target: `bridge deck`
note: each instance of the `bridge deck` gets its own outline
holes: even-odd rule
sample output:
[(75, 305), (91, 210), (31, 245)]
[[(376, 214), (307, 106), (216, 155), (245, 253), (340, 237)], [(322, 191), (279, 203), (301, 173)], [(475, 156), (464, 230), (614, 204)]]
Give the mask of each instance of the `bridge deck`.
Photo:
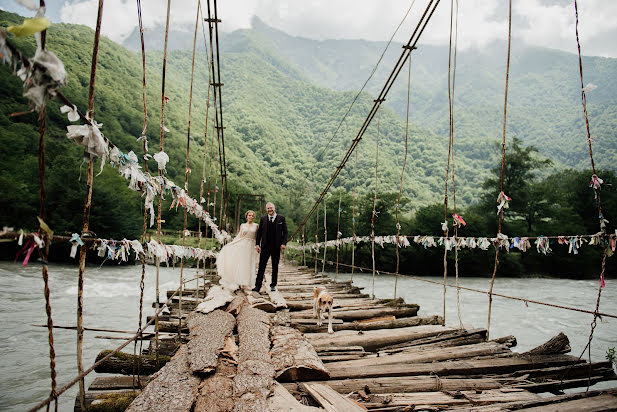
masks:
[[(175, 355), (157, 373), (142, 378), (145, 389), (134, 392), (135, 380), (125, 376), (97, 378), (89, 388), (87, 399), (90, 405), (106, 403), (105, 394), (126, 395), (126, 404), (135, 398), (127, 410), (174, 411), (300, 411), (307, 410), (350, 411), (472, 410), (477, 411), (552, 410), (614, 410), (617, 406), (617, 389), (550, 396), (567, 388), (586, 387), (588, 383), (617, 379), (608, 361), (590, 364), (563, 353), (569, 349), (566, 336), (559, 336), (532, 354), (516, 354), (509, 348), (517, 343), (513, 336), (486, 342), (486, 329), (463, 330), (441, 326), (440, 316), (417, 317), (418, 305), (371, 298), (350, 282), (335, 282), (306, 268), (283, 262), (280, 266), (278, 291), (260, 294), (237, 291), (234, 295), (215, 286), (214, 277), (204, 300), (203, 291), (185, 290), (183, 300), (185, 332), (180, 346), (168, 341), (160, 347)], [(312, 289), (324, 285), (334, 297), (334, 334), (327, 334), (327, 323), (318, 327), (312, 309)], [(161, 331), (178, 331), (178, 299), (171, 303), (169, 316), (160, 322)], [(116, 373), (132, 373), (132, 369), (117, 359), (105, 371), (116, 369)]]

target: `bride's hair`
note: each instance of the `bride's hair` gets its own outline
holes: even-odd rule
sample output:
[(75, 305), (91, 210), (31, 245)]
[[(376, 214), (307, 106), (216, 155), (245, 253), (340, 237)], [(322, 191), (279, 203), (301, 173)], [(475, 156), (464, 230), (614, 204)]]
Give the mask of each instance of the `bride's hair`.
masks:
[(247, 210), (245, 213), (245, 219), (246, 219), (248, 214), (251, 213), (253, 213), (254, 216), (256, 216), (254, 211), (252, 210)]

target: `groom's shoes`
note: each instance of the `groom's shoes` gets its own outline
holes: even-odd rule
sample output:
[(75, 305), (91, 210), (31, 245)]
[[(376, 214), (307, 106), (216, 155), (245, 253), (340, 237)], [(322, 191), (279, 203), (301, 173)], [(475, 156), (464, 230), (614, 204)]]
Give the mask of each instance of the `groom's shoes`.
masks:
[(254, 292), (255, 292), (259, 293), (260, 289), (256, 287), (255, 287), (251, 290)]
[(271, 286), (270, 290), (273, 292), (277, 291), (276, 290), (276, 287), (275, 286)]

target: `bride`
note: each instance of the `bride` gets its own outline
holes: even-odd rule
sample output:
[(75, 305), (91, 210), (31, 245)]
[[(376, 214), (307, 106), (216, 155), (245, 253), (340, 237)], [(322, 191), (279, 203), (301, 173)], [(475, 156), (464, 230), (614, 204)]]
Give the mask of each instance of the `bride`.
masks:
[(255, 282), (256, 251), (255, 247), (258, 224), (254, 223), (255, 215), (255, 211), (249, 210), (245, 213), (246, 223), (241, 224), (239, 231), (235, 239), (223, 247), (216, 258), (217, 272), (220, 277), (220, 284), (229, 289), (234, 290), (239, 287), (248, 288), (252, 288)]

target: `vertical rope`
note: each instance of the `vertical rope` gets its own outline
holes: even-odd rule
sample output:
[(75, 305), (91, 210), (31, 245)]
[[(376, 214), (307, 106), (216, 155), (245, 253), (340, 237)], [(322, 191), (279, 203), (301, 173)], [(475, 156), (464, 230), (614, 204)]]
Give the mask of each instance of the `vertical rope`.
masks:
[[(340, 247), (339, 243), (341, 236), (340, 228), (341, 212), (342, 191), (340, 191), (339, 192), (338, 214), (337, 227), (337, 233), (336, 240), (337, 238), (336, 251), (336, 263), (335, 276), (335, 280), (336, 282), (338, 278), (339, 260), (339, 251)], [(340, 180), (339, 178), (339, 182), (340, 184)], [(339, 189), (340, 190), (340, 186)]]
[[(202, 176), (200, 184), (200, 203), (204, 198), (204, 185), (206, 177), (206, 162), (208, 143), (208, 126), (210, 102), (210, 97), (211, 83), (212, 79), (210, 70), (208, 70), (209, 76), (208, 81), (206, 105), (205, 125), (204, 134), (204, 148), (202, 162)], [(204, 45), (206, 48), (206, 56), (208, 69), (210, 66), (210, 61), (204, 27), (203, 26), (203, 15), (200, 0), (198, 0), (198, 8), (202, 26), (202, 31), (204, 38)], [(196, 288), (195, 297), (197, 300), (199, 293), (199, 262), (198, 260), (196, 275)], [(198, 219), (198, 248), (201, 248), (202, 233), (201, 232), (201, 219)], [(208, 227), (206, 224), (204, 237), (207, 243), (207, 236)], [(208, 211), (209, 193), (208, 194), (208, 199), (206, 202), (206, 211)], [(205, 257), (204, 259), (204, 283), (205, 281)], [(207, 250), (207, 245), (205, 247)]]
[[(146, 261), (145, 256), (143, 253), (140, 260), (142, 268), (140, 283), (140, 290), (139, 313), (138, 328), (139, 338), (134, 341), (134, 355), (140, 355), (136, 359), (134, 366), (133, 388), (141, 388), (141, 383), (140, 379), (141, 371), (141, 358), (143, 341), (142, 336), (143, 306), (145, 283)], [(143, 118), (143, 125), (141, 138), (143, 142), (144, 155), (148, 153), (148, 147), (146, 135), (147, 123), (146, 76), (146, 63), (141, 4), (141, 0), (137, 0), (138, 24), (139, 22), (140, 37), (142, 56), (142, 70), (143, 74), (142, 79)], [(147, 209), (144, 208), (142, 235), (142, 243), (145, 243), (147, 230)], [(145, 156), (144, 157), (144, 170), (148, 173), (148, 163)], [(138, 340), (139, 342), (139, 351), (137, 351)]]
[[(507, 55), (506, 78), (505, 88), (504, 107), (503, 125), (502, 148), (501, 173), (500, 182), (501, 180), (501, 192), (504, 192), (504, 175), (505, 163), (506, 141), (506, 130), (507, 108), (508, 86), (510, 61), (511, 39), (512, 5), (511, 0), (509, 0), (508, 7), (509, 16), (508, 21), (508, 44)], [(489, 339), (492, 301), (492, 291), (499, 261), (499, 245), (496, 245), (495, 259), (493, 272), (490, 285), (489, 292), (488, 318), (487, 329), (487, 340)], [(500, 234), (503, 217), (503, 208), (501, 208), (498, 217), (498, 234)]]
[(353, 277), (355, 266), (355, 246), (356, 242), (355, 223), (355, 203), (356, 195), (357, 173), (357, 166), (358, 150), (356, 150), (354, 154), (355, 155), (354, 170), (354, 177), (352, 197), (352, 246), (351, 269), (351, 275), (350, 280), (353, 281)]
[[(192, 56), (191, 75), (190, 81), (189, 104), (188, 116), (187, 137), (186, 151), (185, 170), (185, 178), (184, 189), (187, 194), (189, 193), (188, 182), (190, 171), (190, 138), (191, 126), (192, 106), (195, 59), (197, 34), (199, 23), (199, 0), (197, 5)], [(182, 326), (183, 304), (182, 300), (184, 287), (183, 275), (184, 263), (184, 257), (181, 257), (180, 262), (180, 279), (179, 302), (178, 338), (180, 339), (181, 335)], [(186, 243), (187, 221), (187, 208), (184, 208), (183, 219), (183, 227), (182, 246), (185, 247)]]
[(396, 227), (397, 231), (395, 248), (396, 254), (396, 268), (395, 272), (394, 295), (393, 297), (396, 302), (397, 296), (397, 287), (400, 262), (399, 249), (401, 244), (400, 241), (400, 237), (401, 227), (399, 219), (399, 209), (403, 186), (403, 181), (407, 158), (408, 150), (408, 138), (409, 120), (410, 98), (410, 93), (411, 61), (411, 57), (410, 55), (408, 66), (408, 87), (407, 94), (406, 117), (405, 137), (404, 144), (404, 158), (400, 178), (399, 192), (395, 209)]
[[(580, 359), (587, 348), (588, 354), (588, 359), (590, 367), (589, 371), (587, 392), (591, 383), (591, 344), (597, 321), (602, 289), (604, 286), (605, 265), (609, 246), (605, 237), (606, 233), (605, 219), (602, 211), (600, 193), (601, 187), (592, 181), (592, 186), (594, 190), (594, 197), (597, 202), (598, 216), (600, 221), (601, 241), (604, 247), (604, 250), (599, 281), (596, 305), (591, 325), (590, 333), (586, 347), (581, 354)], [(592, 171), (593, 175), (592, 179), (597, 178), (592, 148), (592, 139), (590, 133), (590, 128), (588, 114), (586, 106), (586, 93), (584, 87), (583, 71), (582, 62), (581, 51), (578, 28), (579, 24), (577, 0), (574, 1), (576, 23), (575, 27), (579, 65), (579, 70), (581, 85), (581, 101), (585, 119), (588, 147)]]
[(302, 244), (303, 262), (303, 266), (306, 266), (306, 259), (305, 242), (305, 229), (303, 226), (302, 239)]
[[(53, 323), (49, 283), (48, 260), (50, 239), (46, 231), (39, 230), (39, 234), (45, 243), (45, 249), (39, 249), (39, 253), (42, 263), (42, 275), (44, 286), (45, 307), (47, 319), (48, 338), (49, 350), (51, 387), (50, 396), (54, 399), (56, 412), (58, 410), (56, 373), (55, 364), (55, 352), (53, 332)], [(40, 137), (38, 155), (39, 177), (39, 199), (40, 203), (39, 218), (44, 222), (47, 218), (46, 212), (45, 163), (45, 145), (46, 123), (46, 102), (45, 100), (39, 114), (39, 133)], [(46, 30), (41, 33), (41, 49), (45, 50), (46, 36)], [(40, 7), (45, 7), (45, 0), (40, 0)], [(50, 411), (50, 403), (48, 403), (46, 410)]]
[(318, 254), (317, 245), (319, 241), (318, 240), (319, 220), (319, 203), (316, 212), (316, 224), (315, 239), (315, 243), (316, 247), (315, 248), (314, 269), (314, 273), (317, 274), (317, 268)]
[[(86, 251), (86, 247), (80, 247), (80, 255), (78, 281), (77, 322), (77, 365), (79, 374), (83, 373), (83, 297)], [(97, 23), (95, 31), (93, 50), (92, 56), (87, 117), (94, 120), (94, 99), (95, 83), (98, 55), (103, 7), (103, 0), (99, 0), (98, 5)], [(84, 208), (82, 236), (89, 236), (89, 221), (91, 208), (93, 175), (93, 160), (91, 155), (89, 156), (86, 191), (86, 196)], [(80, 403), (82, 410), (86, 411), (85, 394), (85, 383), (83, 377), (79, 381), (79, 393)]]
[[(164, 47), (162, 73), (161, 100), (160, 142), (159, 140), (160, 152), (164, 152), (165, 107), (166, 102), (165, 89), (165, 84), (167, 57), (168, 38), (170, 14), (170, 6), (171, 0), (168, 0), (166, 18), (166, 23)], [(158, 314), (160, 306), (159, 288), (160, 272), (160, 262), (158, 258), (156, 260), (156, 305), (157, 311), (155, 314), (155, 364), (158, 370), (159, 364), (159, 351), (160, 347), (159, 338), (159, 319)], [(159, 175), (161, 186), (161, 192), (158, 199), (157, 226), (157, 240), (160, 245), (161, 242), (161, 222), (162, 200), (164, 189), (163, 174), (163, 170), (159, 168)]]
[(324, 208), (324, 217), (323, 221), (324, 229), (324, 254), (322, 262), (322, 274), (323, 274), (325, 270), (326, 256), (327, 248), (326, 244), (327, 240), (327, 226), (326, 205), (326, 201), (325, 197), (323, 202)]
[[(457, 214), (456, 203), (455, 167), (455, 159), (454, 152), (455, 148), (454, 143), (454, 97), (455, 89), (456, 69), (458, 34), (458, 0), (456, 0), (456, 7), (454, 11), (455, 15), (454, 48), (454, 56), (452, 72), (452, 81), (450, 107), (450, 138), (452, 150), (451, 149), (452, 172), (453, 211), (455, 215)], [(459, 323), (459, 328), (463, 329), (460, 304), (459, 271), (458, 258), (459, 247), (458, 244), (458, 230), (460, 223), (457, 219), (453, 219), (453, 225), (455, 245), (455, 272), (456, 286), (457, 308), (457, 312)], [(451, 27), (450, 42), (451, 46), (452, 29)], [(454, 8), (452, 4), (450, 9)], [(451, 18), (451, 25), (452, 23), (452, 16)]]
[(377, 214), (376, 209), (376, 205), (378, 189), (378, 169), (379, 147), (380, 121), (381, 115), (381, 111), (379, 111), (378, 116), (377, 130), (376, 143), (376, 150), (375, 173), (375, 183), (373, 203), (373, 208), (371, 218), (371, 246), (372, 268), (372, 298), (375, 299), (375, 252), (374, 254), (375, 246), (375, 237), (374, 222)]

